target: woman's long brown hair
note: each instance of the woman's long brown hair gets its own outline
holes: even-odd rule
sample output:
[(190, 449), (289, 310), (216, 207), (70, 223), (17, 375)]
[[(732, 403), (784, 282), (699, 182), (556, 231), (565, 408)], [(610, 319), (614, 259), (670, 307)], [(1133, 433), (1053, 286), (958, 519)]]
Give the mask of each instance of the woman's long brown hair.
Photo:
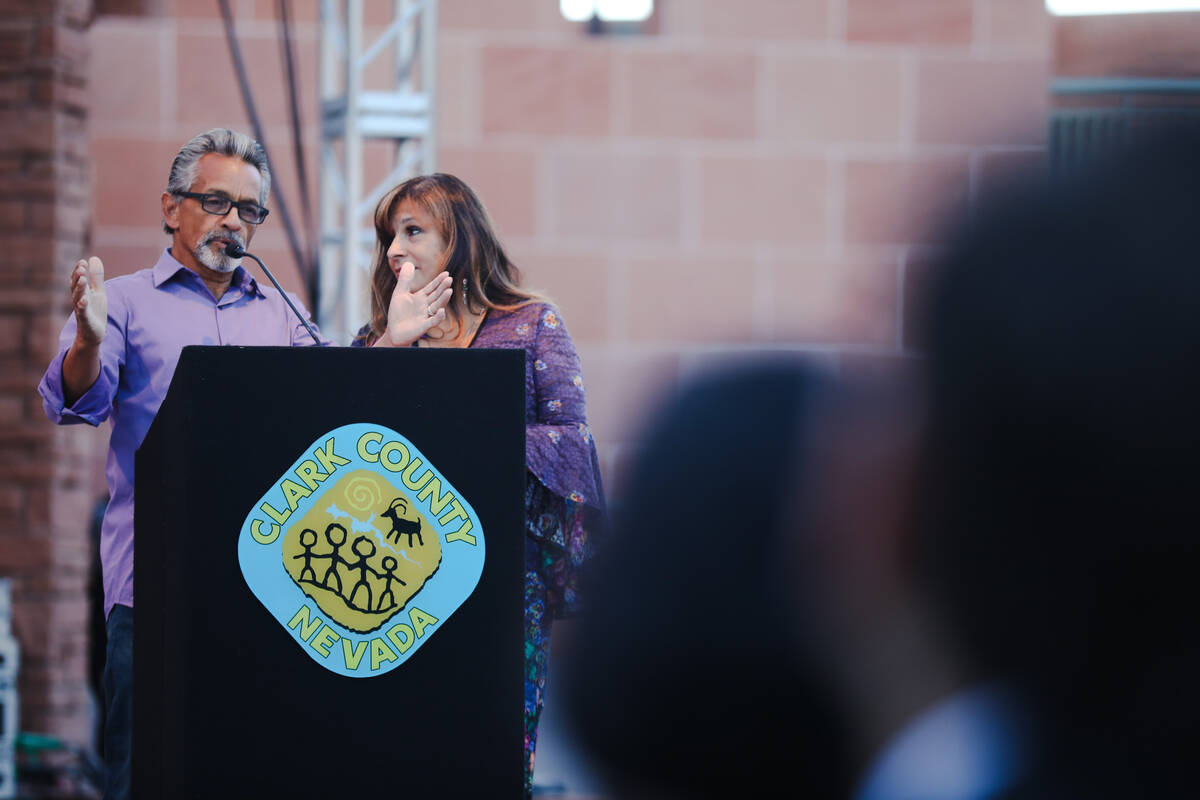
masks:
[[(371, 312), (370, 329), (364, 336), (365, 344), (372, 345), (386, 330), (388, 308), (397, 279), (388, 262), (387, 251), (395, 236), (394, 220), (397, 208), (405, 201), (411, 201), (435, 220), (446, 246), (444, 268), (453, 280), (453, 296), (447, 307), (448, 316), (461, 326), (465, 312), (487, 309), (510, 310), (531, 302), (543, 301), (545, 297), (520, 287), (520, 272), (506, 255), (483, 205), (472, 189), (456, 176), (444, 172), (410, 178), (388, 192), (377, 205), (374, 221), (377, 237), (375, 260), (371, 282)], [(463, 282), (465, 278), (467, 291), (464, 301)]]

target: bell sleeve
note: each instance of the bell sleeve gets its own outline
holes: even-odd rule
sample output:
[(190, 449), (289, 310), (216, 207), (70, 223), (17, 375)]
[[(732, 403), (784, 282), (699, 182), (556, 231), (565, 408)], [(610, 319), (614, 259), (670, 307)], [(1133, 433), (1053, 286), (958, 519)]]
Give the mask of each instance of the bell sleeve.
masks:
[(541, 572), (549, 591), (551, 606), (557, 616), (566, 616), (579, 609), (577, 587), (579, 567), (591, 556), (605, 523), (606, 503), (595, 443), (587, 422), (584, 384), (578, 355), (557, 310), (547, 305), (540, 308), (532, 354), (532, 393), (535, 421), (526, 428), (526, 463), (534, 480), (528, 482), (526, 500), (528, 534), (543, 544)]

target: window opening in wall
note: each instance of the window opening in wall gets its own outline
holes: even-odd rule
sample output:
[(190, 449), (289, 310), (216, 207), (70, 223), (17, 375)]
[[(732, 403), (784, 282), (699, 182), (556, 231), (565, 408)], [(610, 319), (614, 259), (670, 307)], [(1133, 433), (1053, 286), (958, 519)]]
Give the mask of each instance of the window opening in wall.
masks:
[(1056, 174), (1065, 174), (1087, 166), (1091, 161), (1108, 157), (1128, 147), (1136, 145), (1139, 138), (1152, 133), (1164, 122), (1176, 127), (1183, 123), (1200, 132), (1200, 80), (1172, 78), (1071, 77), (1055, 79), (1050, 86), (1056, 107), (1050, 112), (1048, 151), (1050, 168)]

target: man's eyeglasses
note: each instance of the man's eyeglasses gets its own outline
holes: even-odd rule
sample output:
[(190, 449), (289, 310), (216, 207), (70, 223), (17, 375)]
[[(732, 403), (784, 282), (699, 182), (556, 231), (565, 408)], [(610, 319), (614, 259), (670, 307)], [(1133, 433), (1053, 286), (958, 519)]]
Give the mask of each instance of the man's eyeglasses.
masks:
[(207, 213), (220, 216), (227, 215), (231, 207), (237, 207), (239, 218), (244, 222), (257, 225), (263, 222), (270, 211), (251, 201), (234, 201), (222, 195), (181, 191), (174, 194), (182, 197), (195, 199), (199, 201), (202, 209)]

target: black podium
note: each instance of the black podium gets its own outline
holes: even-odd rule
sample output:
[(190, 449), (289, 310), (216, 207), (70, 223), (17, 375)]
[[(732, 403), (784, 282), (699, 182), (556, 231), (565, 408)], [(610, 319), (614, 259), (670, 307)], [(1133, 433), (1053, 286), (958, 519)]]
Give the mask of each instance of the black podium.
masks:
[(512, 350), (185, 347), (165, 401), (136, 457), (133, 794), (135, 798), (343, 797), (520, 798), (523, 785), (523, 637), (524, 353)]

